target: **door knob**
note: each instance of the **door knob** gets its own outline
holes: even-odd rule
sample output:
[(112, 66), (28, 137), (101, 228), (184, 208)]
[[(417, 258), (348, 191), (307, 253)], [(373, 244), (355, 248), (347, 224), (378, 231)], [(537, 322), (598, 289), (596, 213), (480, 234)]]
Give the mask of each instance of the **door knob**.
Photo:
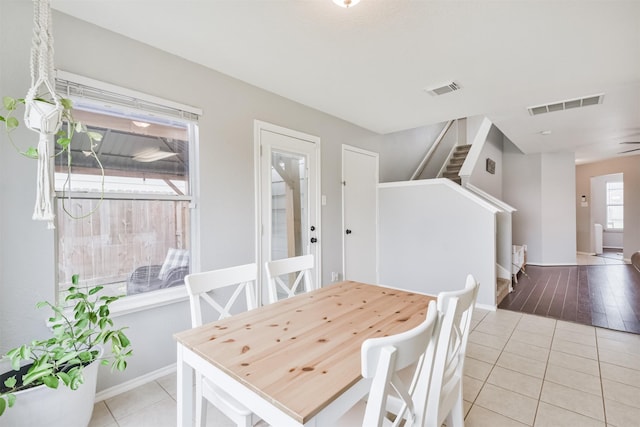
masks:
[(346, 232), (346, 234), (350, 234), (353, 232), (349, 229), (347, 229)]
[(311, 231), (315, 231), (315, 226), (312, 225), (310, 228)]
[(313, 237), (310, 239), (311, 243), (315, 243), (317, 242), (317, 238)]

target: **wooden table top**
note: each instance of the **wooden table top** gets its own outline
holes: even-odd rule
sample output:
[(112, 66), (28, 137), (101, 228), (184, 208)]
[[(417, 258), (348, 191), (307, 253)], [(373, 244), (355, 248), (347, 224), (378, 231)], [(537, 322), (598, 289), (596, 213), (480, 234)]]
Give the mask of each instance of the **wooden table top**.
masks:
[(347, 281), (338, 283), (192, 329), (174, 335), (177, 341), (275, 405), (301, 423), (305, 423), (346, 390), (361, 379), (360, 353), (361, 345), (367, 338), (396, 334), (415, 327), (424, 320), (428, 303), (436, 297), (383, 287)]

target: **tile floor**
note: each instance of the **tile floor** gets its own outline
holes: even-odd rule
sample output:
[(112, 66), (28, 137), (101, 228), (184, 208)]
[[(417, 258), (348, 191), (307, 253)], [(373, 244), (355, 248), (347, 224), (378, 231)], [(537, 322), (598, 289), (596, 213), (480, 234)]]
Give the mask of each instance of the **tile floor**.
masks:
[[(500, 427), (504, 426), (567, 427), (579, 426), (624, 427), (639, 425), (640, 415), (640, 336), (638, 335), (505, 310), (491, 311), (475, 310), (465, 365), (464, 392), (466, 416), (465, 427)], [(176, 375), (170, 375), (118, 396), (96, 404), (90, 427), (163, 427), (175, 426), (176, 410)], [(207, 425), (225, 427), (233, 425), (211, 406)]]

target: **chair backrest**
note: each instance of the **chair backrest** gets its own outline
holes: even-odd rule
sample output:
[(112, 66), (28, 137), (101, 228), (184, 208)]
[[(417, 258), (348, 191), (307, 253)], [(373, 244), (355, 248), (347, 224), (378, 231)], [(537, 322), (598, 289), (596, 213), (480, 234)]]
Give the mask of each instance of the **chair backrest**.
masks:
[[(265, 262), (265, 266), (268, 278), (268, 293), (269, 303), (273, 303), (278, 301), (278, 289), (284, 292), (284, 298), (288, 298), (295, 295), (299, 290), (299, 285), (303, 282), (305, 293), (315, 289), (311, 277), (311, 271), (314, 267), (314, 259), (313, 255), (305, 255), (296, 257)], [(296, 274), (293, 282), (289, 285), (283, 280), (283, 276), (292, 274)]]
[(467, 275), (465, 289), (459, 291), (441, 292), (437, 298), (438, 310), (442, 319), (427, 402), (427, 416), (433, 421), (427, 425), (441, 426), (451, 409), (461, 395), (464, 361), (473, 311), (478, 292), (479, 285), (472, 275)]
[[(247, 311), (256, 308), (255, 283), (257, 276), (257, 265), (254, 263), (234, 267), (198, 273), (190, 274), (185, 277), (186, 288), (190, 298), (191, 315), (192, 327), (202, 326), (202, 319), (201, 302), (203, 301), (207, 303), (217, 311), (220, 319), (231, 316), (230, 310), (242, 292), (245, 292)], [(230, 293), (233, 287), (235, 287), (231, 295), (222, 306), (207, 293), (217, 289), (228, 288)], [(216, 297), (221, 300), (222, 293)]]
[(398, 375), (399, 371), (411, 365), (416, 365), (416, 373), (420, 371), (424, 362), (429, 366), (425, 369), (430, 370), (436, 345), (438, 314), (435, 302), (431, 301), (428, 307), (426, 319), (418, 326), (408, 331), (390, 336), (368, 339), (362, 344), (361, 353), (361, 373), (364, 378), (373, 378), (362, 425), (367, 426), (381, 426), (387, 413), (387, 399), (391, 390), (396, 400), (400, 400), (402, 409), (397, 412), (397, 416), (392, 425), (397, 426), (404, 422), (406, 427), (413, 425), (422, 425), (422, 415), (424, 406), (415, 401), (415, 383), (407, 386)]

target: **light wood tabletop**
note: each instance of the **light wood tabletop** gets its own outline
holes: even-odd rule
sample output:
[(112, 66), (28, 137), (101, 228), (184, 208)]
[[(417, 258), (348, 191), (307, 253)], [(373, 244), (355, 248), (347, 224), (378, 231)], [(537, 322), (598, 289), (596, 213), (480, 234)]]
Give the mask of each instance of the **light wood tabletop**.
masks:
[(425, 319), (428, 303), (435, 297), (384, 287), (347, 281), (335, 284), (176, 334), (178, 344), (191, 351), (276, 407), (300, 424), (304, 424), (361, 379), (360, 352), (362, 342), (368, 338), (396, 334), (415, 327)]

